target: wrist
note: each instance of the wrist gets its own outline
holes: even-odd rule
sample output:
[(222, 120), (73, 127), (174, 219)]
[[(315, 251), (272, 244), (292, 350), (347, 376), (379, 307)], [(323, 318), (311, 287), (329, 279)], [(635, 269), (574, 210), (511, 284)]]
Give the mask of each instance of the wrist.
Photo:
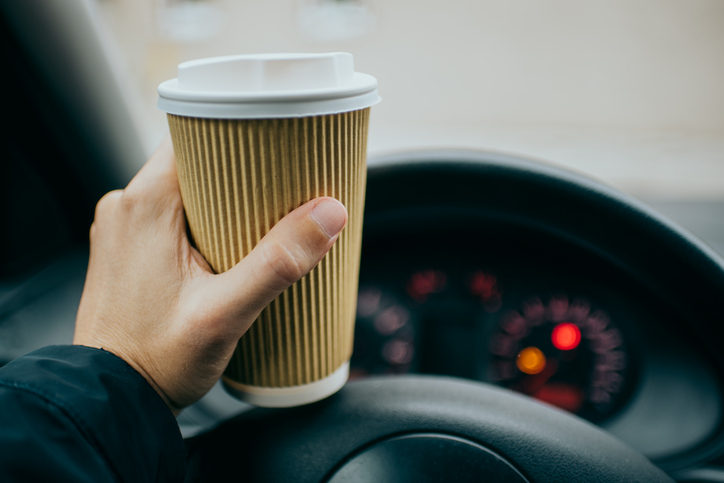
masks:
[(87, 344), (74, 342), (74, 345), (89, 347), (99, 349), (112, 354), (122, 360), (143, 377), (146, 382), (151, 386), (171, 412), (175, 418), (177, 417), (183, 409), (177, 406), (172, 402), (153, 378), (145, 369), (132, 358), (126, 356), (121, 352), (111, 348), (103, 347), (99, 344)]

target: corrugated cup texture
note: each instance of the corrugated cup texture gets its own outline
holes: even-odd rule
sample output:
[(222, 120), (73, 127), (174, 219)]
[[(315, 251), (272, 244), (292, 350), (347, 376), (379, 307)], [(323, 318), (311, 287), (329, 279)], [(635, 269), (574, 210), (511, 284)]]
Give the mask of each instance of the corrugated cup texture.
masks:
[(348, 210), (348, 224), (330, 251), (314, 270), (272, 302), (242, 338), (224, 376), (229, 380), (260, 387), (288, 387), (311, 383), (330, 375), (351, 357), (356, 306), (366, 173), (366, 151), (369, 108), (340, 114), (287, 119), (235, 120), (205, 119), (168, 115), (174, 146), (183, 201), (195, 245), (216, 272), (226, 271), (240, 261), (284, 215), (315, 197), (330, 196), (340, 200)]

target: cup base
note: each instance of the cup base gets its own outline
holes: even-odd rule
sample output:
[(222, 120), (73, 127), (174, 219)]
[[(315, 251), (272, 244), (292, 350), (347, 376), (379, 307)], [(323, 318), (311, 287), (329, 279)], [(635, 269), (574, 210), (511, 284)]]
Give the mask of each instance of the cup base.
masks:
[(222, 383), (227, 392), (238, 399), (258, 407), (280, 408), (300, 406), (321, 400), (333, 394), (343, 387), (349, 376), (349, 360), (332, 374), (320, 380), (304, 385), (279, 388), (272, 388), (247, 385), (222, 377)]

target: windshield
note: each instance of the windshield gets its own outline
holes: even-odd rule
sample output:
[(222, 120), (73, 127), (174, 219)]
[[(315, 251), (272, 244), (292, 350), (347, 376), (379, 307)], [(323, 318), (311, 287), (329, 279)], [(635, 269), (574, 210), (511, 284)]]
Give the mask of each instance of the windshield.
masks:
[(724, 2), (701, 0), (685, 2), (645, 0), (573, 3), (561, 0), (534, 2), (483, 0), (458, 2), (278, 0), (260, 2), (167, 0), (125, 2), (106, 0), (94, 3), (99, 30), (106, 39), (108, 53), (133, 100), (133, 114), (149, 151), (168, 129), (165, 114), (156, 109), (158, 83), (176, 76), (177, 64), (200, 57), (259, 52), (352, 52), (358, 70), (377, 76), (383, 101), (372, 114), (369, 150), (371, 155), (399, 150), (446, 147), (484, 149), (528, 156), (579, 170), (635, 195), (658, 199), (719, 199), (724, 197), (724, 37)]

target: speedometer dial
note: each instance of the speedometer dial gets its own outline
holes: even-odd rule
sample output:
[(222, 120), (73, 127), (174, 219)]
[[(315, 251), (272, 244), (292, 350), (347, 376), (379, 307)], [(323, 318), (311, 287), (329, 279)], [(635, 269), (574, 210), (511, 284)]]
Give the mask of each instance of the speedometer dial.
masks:
[(491, 338), (490, 349), (492, 355), (491, 378), (497, 383), (582, 416), (590, 420), (601, 420), (615, 411), (621, 402), (628, 372), (628, 358), (621, 332), (609, 315), (601, 309), (593, 307), (584, 299), (570, 300), (565, 294), (544, 299), (533, 297), (521, 305), (518, 310), (509, 311), (502, 317)]
[(350, 379), (355, 379), (375, 374), (402, 374), (410, 372), (414, 357), (415, 345), (414, 315), (408, 309), (392, 292), (375, 285), (367, 285), (360, 288), (358, 297), (357, 316), (355, 331), (354, 349), (351, 361)]

